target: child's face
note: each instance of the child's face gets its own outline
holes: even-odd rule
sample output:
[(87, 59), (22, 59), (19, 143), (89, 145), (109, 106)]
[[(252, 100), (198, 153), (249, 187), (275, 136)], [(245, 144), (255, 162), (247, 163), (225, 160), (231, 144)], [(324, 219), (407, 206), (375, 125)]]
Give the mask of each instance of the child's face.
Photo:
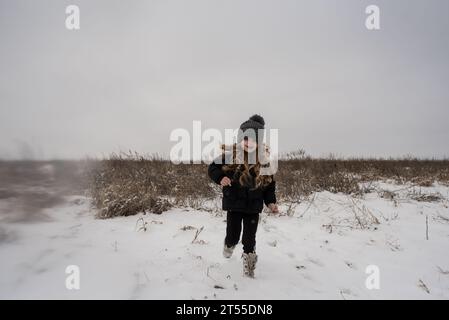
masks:
[(257, 146), (257, 142), (251, 138), (245, 137), (242, 141), (241, 143), (243, 150), (247, 152), (251, 152), (255, 151)]

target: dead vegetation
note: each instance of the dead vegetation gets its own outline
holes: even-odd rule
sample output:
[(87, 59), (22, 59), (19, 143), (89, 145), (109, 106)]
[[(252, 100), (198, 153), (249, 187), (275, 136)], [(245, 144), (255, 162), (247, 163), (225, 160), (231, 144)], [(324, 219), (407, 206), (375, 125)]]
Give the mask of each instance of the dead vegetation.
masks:
[[(216, 200), (220, 192), (220, 187), (212, 183), (208, 177), (206, 164), (174, 164), (158, 156), (144, 157), (134, 154), (114, 154), (108, 160), (98, 161), (90, 173), (90, 191), (94, 204), (99, 209), (98, 218), (132, 215), (141, 212), (161, 213), (173, 207), (192, 207), (196, 209), (205, 208), (204, 203), (209, 200)], [(396, 159), (338, 159), (334, 157), (318, 159), (307, 156), (301, 150), (284, 155), (279, 162), (279, 168), (276, 174), (278, 199), (289, 207), (291, 212), (301, 202), (318, 190), (357, 196), (376, 191), (384, 198), (393, 200), (398, 196), (394, 192), (374, 189), (371, 185), (373, 181), (388, 181), (400, 184), (409, 184), (426, 187), (436, 182), (449, 186), (449, 160), (425, 160), (412, 158)], [(440, 195), (417, 194), (409, 196), (418, 201), (438, 201)], [(360, 220), (360, 226), (373, 223)]]
[(157, 157), (144, 158), (137, 155), (114, 155), (108, 160), (100, 161), (91, 171), (90, 191), (95, 206), (99, 209), (98, 218), (108, 218), (116, 216), (126, 216), (133, 215), (139, 212), (150, 212), (159, 214), (175, 206), (185, 207), (190, 206), (199, 200), (215, 197), (215, 193), (205, 178), (205, 166), (181, 164), (177, 165)]

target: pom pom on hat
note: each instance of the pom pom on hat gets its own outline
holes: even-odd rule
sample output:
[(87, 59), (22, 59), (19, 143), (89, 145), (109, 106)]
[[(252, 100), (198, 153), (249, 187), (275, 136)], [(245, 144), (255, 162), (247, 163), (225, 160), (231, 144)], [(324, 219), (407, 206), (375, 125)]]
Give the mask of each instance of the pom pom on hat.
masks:
[(265, 122), (263, 117), (257, 114), (256, 114), (252, 116), (248, 119), (259, 123), (263, 126), (265, 125)]

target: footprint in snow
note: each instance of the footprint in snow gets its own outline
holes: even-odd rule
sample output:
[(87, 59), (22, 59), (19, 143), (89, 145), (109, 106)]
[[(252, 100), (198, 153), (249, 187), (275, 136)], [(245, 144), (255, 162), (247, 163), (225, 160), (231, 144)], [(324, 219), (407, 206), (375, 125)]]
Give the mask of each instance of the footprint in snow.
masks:
[(307, 259), (307, 260), (312, 263), (320, 267), (324, 267), (324, 265), (321, 261), (310, 258)]
[(352, 262), (346, 261), (345, 262), (345, 263), (349, 268), (353, 269), (357, 269)]
[(273, 230), (277, 230), (277, 227), (270, 225), (263, 225), (264, 230), (267, 232), (271, 232)]
[(276, 247), (277, 245), (277, 241), (275, 240), (271, 242), (267, 242), (268, 245), (272, 247)]
[(306, 273), (303, 273), (301, 274), (302, 276), (305, 280), (312, 281), (312, 282), (316, 280), (310, 275)]
[(345, 288), (340, 290), (340, 295), (345, 301), (348, 298), (354, 298), (358, 297), (358, 295), (352, 292), (350, 289)]

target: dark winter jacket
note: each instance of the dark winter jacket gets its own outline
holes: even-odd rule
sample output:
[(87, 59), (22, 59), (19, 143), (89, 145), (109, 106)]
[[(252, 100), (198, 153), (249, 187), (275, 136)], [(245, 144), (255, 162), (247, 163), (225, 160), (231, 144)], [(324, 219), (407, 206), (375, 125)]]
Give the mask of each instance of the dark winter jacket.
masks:
[(271, 203), (276, 203), (275, 188), (275, 183), (274, 179), (271, 183), (264, 187), (256, 188), (251, 188), (239, 185), (239, 174), (233, 171), (228, 171), (224, 172), (222, 169), (223, 164), (219, 164), (214, 161), (209, 165), (208, 170), (209, 177), (216, 183), (219, 185), (223, 177), (227, 176), (231, 181), (231, 186), (227, 186), (223, 187), (223, 192), (222, 209), (228, 211), (240, 211), (250, 213), (259, 213), (262, 211), (264, 202), (267, 205)]

